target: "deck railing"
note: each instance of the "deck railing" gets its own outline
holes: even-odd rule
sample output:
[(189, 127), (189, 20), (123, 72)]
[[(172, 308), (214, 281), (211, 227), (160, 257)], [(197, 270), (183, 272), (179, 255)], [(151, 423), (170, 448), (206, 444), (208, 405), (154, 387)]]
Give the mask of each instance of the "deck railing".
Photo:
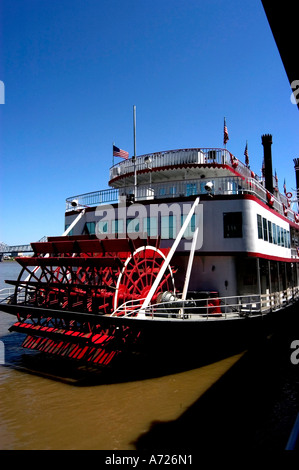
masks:
[(113, 312), (112, 316), (124, 316), (128, 317), (135, 316), (139, 313), (143, 313), (146, 318), (166, 318), (192, 320), (212, 320), (234, 318), (256, 315), (264, 315), (272, 311), (278, 310), (294, 302), (299, 299), (299, 287), (294, 287), (278, 292), (259, 295), (247, 295), (213, 298), (189, 300), (182, 301), (179, 298), (177, 302), (165, 302), (148, 306), (144, 311), (140, 310), (144, 299), (140, 299), (133, 301), (129, 301), (121, 305)]
[[(148, 306), (142, 313), (149, 319), (160, 318), (166, 318), (190, 320), (212, 320), (234, 318), (249, 316), (264, 315), (272, 311), (278, 310), (299, 300), (299, 286), (272, 293), (267, 293), (259, 295), (254, 294), (201, 299), (190, 299), (182, 301), (179, 297), (177, 301), (159, 303)], [(145, 299), (139, 299), (135, 300), (131, 300), (119, 306), (111, 315), (117, 317), (133, 317), (140, 313), (142, 304)], [(16, 299), (14, 295), (15, 289), (13, 288), (0, 289), (0, 311), (1, 309), (1, 303), (10, 303), (10, 302), (22, 304), (24, 301), (24, 289), (20, 289)]]
[[(207, 182), (211, 182), (214, 184), (210, 195), (228, 195), (251, 194), (268, 204), (268, 198), (267, 191), (257, 179), (250, 176), (246, 177), (236, 176), (228, 176), (222, 177), (188, 180), (158, 183), (153, 183), (149, 189), (149, 184), (138, 185), (136, 201), (140, 202), (144, 200), (183, 197), (207, 194), (207, 191), (205, 187)], [(77, 200), (78, 206), (86, 206), (90, 207), (100, 205), (118, 203), (121, 197), (125, 197), (134, 194), (134, 187), (127, 186), (119, 190), (115, 188), (93, 192), (67, 198), (66, 203), (66, 211), (73, 210), (72, 201)], [(294, 222), (296, 220), (294, 211), (288, 208), (288, 201), (286, 197), (280, 193), (273, 197), (273, 202), (272, 207), (280, 214), (285, 216), (290, 220)]]
[(185, 149), (171, 150), (142, 155), (137, 157), (135, 161), (132, 159), (121, 161), (114, 165), (110, 170), (110, 180), (122, 176), (134, 173), (135, 169), (138, 172), (149, 169), (162, 168), (190, 164), (217, 164), (233, 166), (237, 166), (237, 171), (243, 176), (250, 176), (252, 171), (243, 163), (232, 155), (228, 150), (219, 148), (193, 148), (191, 149)]

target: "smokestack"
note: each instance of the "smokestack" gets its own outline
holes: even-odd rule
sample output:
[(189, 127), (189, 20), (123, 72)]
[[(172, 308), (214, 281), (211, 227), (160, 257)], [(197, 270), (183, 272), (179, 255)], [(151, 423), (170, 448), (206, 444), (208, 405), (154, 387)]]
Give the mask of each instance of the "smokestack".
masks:
[(271, 150), (272, 140), (272, 135), (270, 134), (264, 134), (266, 135), (262, 135), (262, 144), (264, 148), (264, 155), (265, 177), (265, 188), (271, 193), (273, 193), (273, 180), (272, 159), (272, 154)]
[(298, 199), (299, 191), (299, 158), (295, 158), (294, 160), (293, 158), (295, 168), (296, 182), (297, 195), (297, 199)]

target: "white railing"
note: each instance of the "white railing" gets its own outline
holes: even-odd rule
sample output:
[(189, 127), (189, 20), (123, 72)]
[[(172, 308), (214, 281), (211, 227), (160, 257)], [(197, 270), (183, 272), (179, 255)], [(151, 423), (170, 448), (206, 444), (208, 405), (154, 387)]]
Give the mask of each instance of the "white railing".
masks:
[(244, 164), (233, 156), (228, 150), (219, 148), (194, 148), (190, 149), (185, 149), (171, 150), (137, 156), (135, 162), (134, 159), (124, 160), (114, 165), (110, 170), (110, 181), (115, 178), (133, 173), (136, 171), (138, 172), (150, 169), (171, 167), (176, 165), (201, 164), (215, 164), (228, 165), (232, 166), (237, 164), (237, 172), (245, 176), (250, 176), (251, 172)]
[(199, 299), (180, 300), (150, 305), (144, 310), (140, 311), (143, 299), (139, 299), (134, 301), (129, 301), (121, 305), (113, 312), (111, 316), (132, 317), (138, 317), (138, 314), (142, 314), (146, 318), (165, 318), (191, 320), (214, 320), (266, 314), (271, 311), (278, 310), (298, 300), (299, 296), (299, 286), (270, 294), (237, 296)]
[(9, 298), (14, 294), (14, 290), (16, 290), (12, 287), (8, 287), (0, 290), (0, 302), (3, 302)]
[[(149, 184), (138, 185), (136, 199), (139, 202), (143, 200), (182, 197), (207, 194), (206, 183), (211, 181), (213, 184), (213, 188), (210, 194), (215, 195), (229, 195), (250, 194), (254, 195), (265, 203), (268, 203), (267, 192), (260, 182), (252, 177), (229, 176), (227, 177), (220, 177), (200, 179), (195, 179), (158, 183), (153, 183), (149, 189)], [(66, 199), (66, 211), (73, 210), (72, 200), (76, 200), (79, 207), (118, 203), (121, 197), (131, 196), (134, 192), (134, 187), (128, 186), (120, 189), (111, 189), (94, 192), (71, 197)], [(287, 198), (279, 192), (277, 196), (273, 196), (273, 209), (290, 220), (295, 221), (295, 215), (294, 211), (287, 207)]]
[[(150, 305), (145, 309), (141, 310), (144, 299), (129, 300), (118, 307), (111, 315), (114, 317), (138, 317), (139, 314), (148, 319), (165, 318), (191, 320), (212, 320), (243, 317), (244, 316), (263, 315), (273, 311), (278, 310), (294, 302), (299, 299), (299, 287), (293, 287), (280, 291), (258, 295), (246, 295), (199, 299), (188, 299), (183, 301), (179, 298), (175, 301), (158, 303)], [(0, 291), (0, 311), (1, 309), (1, 303), (11, 302), (21, 304), (24, 302), (24, 289), (20, 289), (17, 295), (17, 299), (14, 298), (15, 288), (5, 288)]]
[(66, 199), (66, 211), (74, 210), (72, 203), (76, 199), (78, 207), (83, 206), (81, 207), (90, 206), (94, 206), (113, 203), (117, 203), (119, 198), (119, 193), (118, 189), (109, 189), (97, 191), (92, 192), (70, 197)]
[(22, 304), (25, 300), (25, 290), (23, 287), (19, 288), (17, 293), (17, 297), (15, 297), (15, 288), (13, 287), (8, 287), (10, 288), (5, 288), (0, 290), (0, 305), (4, 303), (15, 303)]

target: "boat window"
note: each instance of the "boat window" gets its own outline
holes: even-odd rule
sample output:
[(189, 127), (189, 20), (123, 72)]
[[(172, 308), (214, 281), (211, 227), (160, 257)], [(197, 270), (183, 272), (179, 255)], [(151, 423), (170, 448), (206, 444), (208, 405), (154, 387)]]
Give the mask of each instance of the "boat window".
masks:
[(112, 220), (112, 233), (123, 233), (124, 229), (124, 221), (121, 219), (117, 219), (119, 220)]
[(156, 237), (158, 234), (158, 230), (157, 217), (147, 217), (143, 219), (143, 231), (149, 235), (151, 237)]
[(276, 224), (273, 223), (272, 225), (273, 237), (273, 243), (276, 244), (277, 244), (277, 228)]
[(284, 244), (284, 248), (285, 246), (287, 249), (288, 244), (287, 239), (287, 234), (286, 229), (283, 229)]
[(273, 243), (272, 232), (272, 222), (270, 221), (268, 221), (268, 228), (269, 242), (272, 243)]
[(263, 220), (263, 237), (265, 241), (268, 241), (268, 234), (267, 221), (264, 217)]
[[(194, 234), (196, 225), (196, 218), (195, 214), (193, 214), (191, 220), (188, 225), (186, 230), (185, 231), (183, 237), (185, 237), (192, 238)], [(181, 215), (181, 226), (182, 226), (186, 219), (187, 215)]]
[(127, 218), (127, 233), (134, 233), (139, 232), (139, 218)]
[(90, 234), (95, 234), (95, 222), (86, 222), (84, 227), (83, 234), (87, 234), (92, 235)]
[(97, 224), (97, 233), (108, 233), (108, 221), (99, 221)]
[(176, 216), (172, 215), (168, 215), (170, 216), (162, 216), (161, 219), (161, 238), (166, 239), (170, 239), (175, 238), (176, 234)]
[(240, 238), (243, 236), (242, 233), (242, 212), (232, 212), (228, 213), (224, 213), (223, 216), (224, 238)]
[(263, 232), (262, 223), (262, 219), (261, 215), (257, 214), (257, 223), (258, 233), (258, 237), (259, 239), (263, 239)]
[(280, 227), (277, 226), (277, 245), (281, 246), (281, 238)]
[[(73, 234), (73, 229), (71, 229), (71, 230), (68, 234), (68, 236), (72, 236)], [(71, 224), (66, 224), (65, 227), (65, 231), (69, 228)]]

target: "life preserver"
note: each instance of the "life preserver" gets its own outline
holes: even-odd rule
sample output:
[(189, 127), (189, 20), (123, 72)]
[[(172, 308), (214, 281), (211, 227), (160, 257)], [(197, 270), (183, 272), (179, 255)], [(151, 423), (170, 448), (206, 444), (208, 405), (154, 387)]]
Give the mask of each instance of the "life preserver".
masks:
[(231, 157), (231, 166), (232, 164), (233, 168), (236, 168), (238, 165), (238, 159), (236, 157), (232, 156)]
[(283, 204), (284, 215), (286, 216), (288, 212), (288, 208), (284, 205)]
[(267, 197), (269, 205), (272, 207), (274, 203), (274, 198), (267, 190)]
[(289, 193), (286, 193), (286, 197), (289, 199), (293, 197), (291, 196), (293, 196), (291, 192), (287, 192)]

